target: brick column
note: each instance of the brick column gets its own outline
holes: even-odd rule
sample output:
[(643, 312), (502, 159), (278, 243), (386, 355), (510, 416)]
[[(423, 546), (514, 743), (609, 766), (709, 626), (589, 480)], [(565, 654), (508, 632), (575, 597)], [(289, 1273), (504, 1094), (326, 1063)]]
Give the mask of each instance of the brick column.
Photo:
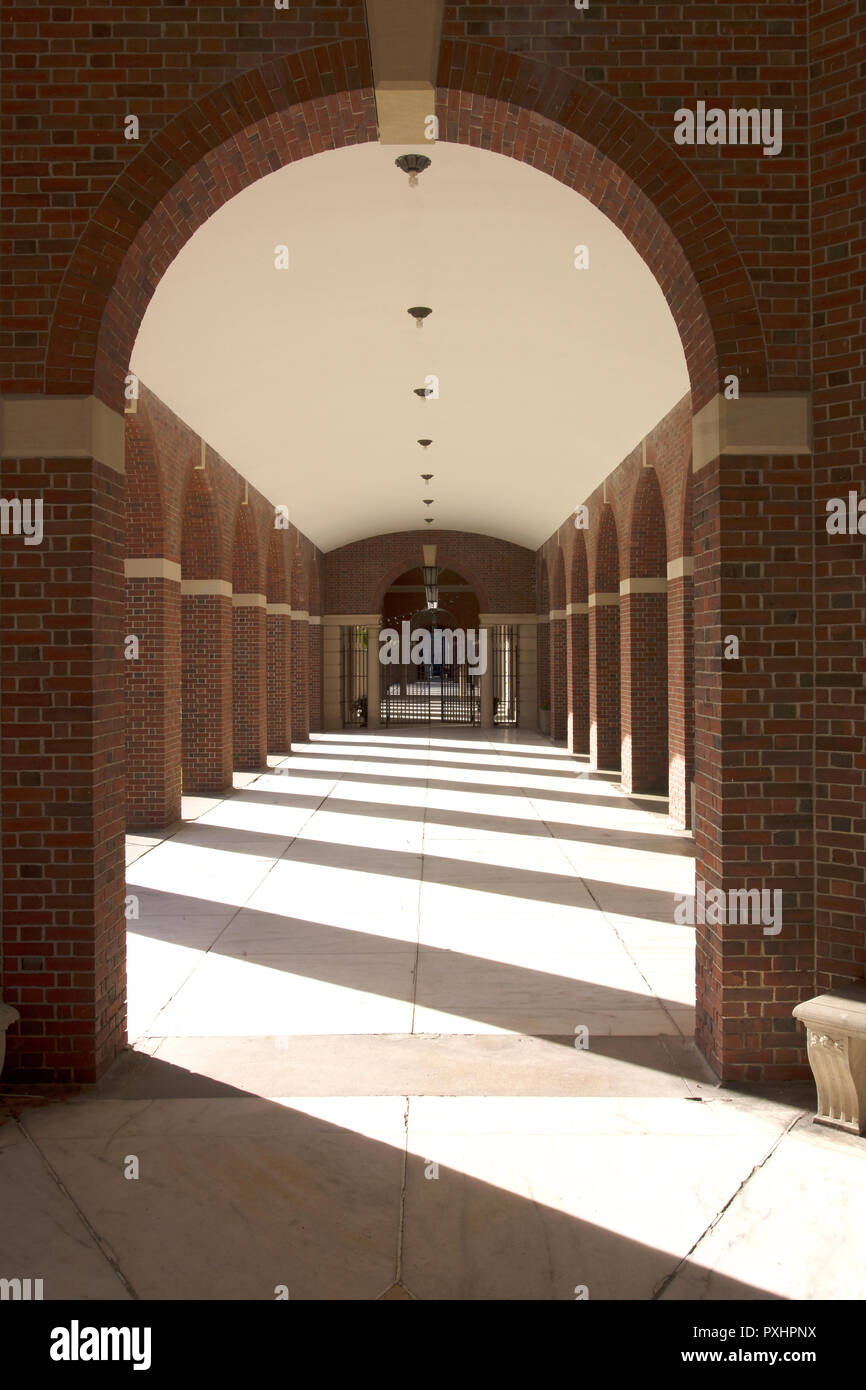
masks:
[(568, 689), (566, 615), (565, 610), (552, 610), (549, 615), (548, 628), (550, 705), (551, 711), (550, 732), (553, 739), (557, 741), (565, 741), (568, 730), (568, 712), (567, 703)]
[(367, 729), (381, 728), (381, 702), (380, 697), (381, 665), (379, 661), (380, 642), (379, 644), (380, 624), (378, 623), (368, 625), (367, 676)]
[(266, 595), (259, 593), (234, 593), (232, 597), (232, 689), (233, 765), (240, 770), (256, 770), (266, 765), (267, 730), (266, 643), (267, 636)]
[(621, 759), (619, 592), (596, 592), (588, 595), (590, 763), (594, 769), (614, 770), (619, 768)]
[[(518, 727), (537, 730), (539, 701), (538, 686), (539, 661), (537, 645), (539, 631), (543, 625), (534, 620), (526, 622), (520, 622), (521, 615), (514, 615), (518, 628)], [(500, 621), (507, 622), (509, 615), (504, 615)]]
[(292, 691), (292, 734), (293, 742), (307, 742), (309, 735), (309, 633), (308, 613), (293, 611), (291, 625), (291, 669)]
[(667, 703), (667, 578), (631, 578), (620, 582), (621, 711), (621, 782), (625, 791), (664, 794), (667, 790), (668, 760), (667, 737), (668, 716)]
[(323, 727), (322, 693), (323, 687), (322, 656), (323, 652), (321, 618), (311, 616), (309, 622), (309, 687), (310, 691), (309, 720), (310, 731), (321, 732)]
[(694, 776), (694, 629), (693, 564), (691, 556), (683, 556), (668, 562), (668, 649), (667, 656), (668, 678), (668, 753), (669, 775), (669, 815), (677, 826), (688, 829), (691, 825), (691, 789)]
[(480, 676), (480, 725), (482, 729), (490, 730), (494, 729), (493, 646), (494, 633), (490, 626), (482, 625), (479, 630), (485, 634), (484, 639), (487, 657), (486, 668)]
[(0, 547), (2, 574), (2, 732), (2, 906), (3, 998), (22, 1015), (8, 1033), (4, 1080), (18, 1082), (95, 1081), (125, 1043), (124, 792), (124, 541), (123, 418), (92, 398), (46, 398), (6, 399), (2, 496), (30, 503), (30, 521), (42, 515), (37, 530), (4, 535)]
[(183, 790), (185, 794), (212, 796), (224, 794), (232, 788), (233, 757), (232, 722), (232, 586), (222, 579), (182, 580), (182, 732)]
[(290, 657), (291, 635), (291, 606), (284, 603), (268, 603), (266, 610), (267, 635), (266, 640), (267, 747), (267, 753), (283, 755), (290, 753), (292, 732), (291, 717), (291, 676)]
[(588, 603), (570, 603), (567, 608), (566, 625), (567, 659), (567, 738), (569, 752), (573, 754), (588, 754), (590, 749), (589, 728), (589, 666)]
[[(538, 618), (536, 630), (537, 676), (537, 703), (539, 715), (546, 701), (549, 711), (550, 703), (550, 645), (548, 627), (548, 614), (545, 613)], [(541, 721), (539, 717), (536, 722), (536, 727), (541, 728)]]
[(139, 654), (126, 658), (126, 806), (128, 831), (162, 829), (179, 819), (181, 812), (181, 571), (179, 563), (155, 556), (125, 560), (126, 594), (125, 638), (137, 637)]
[[(815, 520), (811, 486), (806, 397), (745, 397), (729, 403), (718, 397), (695, 418), (694, 509), (696, 872), (699, 893), (718, 892), (723, 916), (697, 925), (698, 1041), (716, 1071), (726, 1080), (777, 1080), (808, 1075), (801, 1038), (790, 1009), (814, 992), (813, 822), (813, 641), (812, 548)], [(730, 893), (766, 889), (768, 915), (775, 915), (774, 893), (781, 893), (781, 923), (765, 923)], [(739, 658), (725, 657), (729, 636), (739, 639)]]

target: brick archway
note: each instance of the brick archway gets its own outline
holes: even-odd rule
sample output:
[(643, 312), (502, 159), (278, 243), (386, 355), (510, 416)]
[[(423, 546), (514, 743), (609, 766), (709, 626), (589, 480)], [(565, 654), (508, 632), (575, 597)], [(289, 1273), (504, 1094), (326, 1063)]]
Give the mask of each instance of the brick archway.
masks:
[[(377, 139), (376, 113), (366, 51), (353, 39), (282, 58), (230, 81), (168, 123), (133, 160), (108, 191), (79, 242), (60, 287), (46, 354), (45, 389), (49, 394), (94, 394), (116, 409), (122, 405), (122, 385), (139, 325), (161, 275), (196, 229), (236, 193), (277, 168), (322, 151)], [(720, 371), (732, 363), (754, 391), (767, 388), (766, 354), (756, 299), (732, 236), (709, 197), (672, 148), (617, 101), (583, 81), (533, 61), (450, 40), (442, 44), (437, 102), (443, 139), (486, 148), (533, 165), (587, 197), (629, 237), (664, 292), (683, 342), (696, 409), (716, 394)]]
[[(477, 598), (480, 611), (484, 611), (488, 602), (486, 588), (475, 567), (467, 564), (462, 556), (456, 559), (449, 555), (448, 546), (437, 541), (435, 534), (428, 540), (437, 546), (436, 567), (441, 570), (448, 569), (460, 574), (462, 579), (471, 586)], [(379, 609), (381, 613), (385, 596), (395, 581), (403, 574), (417, 568), (420, 562), (420, 546), (415, 556), (408, 552), (406, 558), (388, 568), (384, 579), (380, 584)]]

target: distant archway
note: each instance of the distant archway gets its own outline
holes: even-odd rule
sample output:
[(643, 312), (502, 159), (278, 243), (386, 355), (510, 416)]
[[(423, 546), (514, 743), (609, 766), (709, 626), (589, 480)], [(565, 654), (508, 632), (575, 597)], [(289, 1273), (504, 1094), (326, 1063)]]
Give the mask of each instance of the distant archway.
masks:
[(396, 642), (385, 636), (380, 649), (380, 689), (383, 724), (481, 723), (480, 675), (473, 675), (473, 666), (478, 667), (479, 599), (474, 589), (456, 570), (439, 566), (435, 599), (431, 603), (420, 565), (397, 576), (385, 593), (382, 604), (382, 633), (396, 635)]

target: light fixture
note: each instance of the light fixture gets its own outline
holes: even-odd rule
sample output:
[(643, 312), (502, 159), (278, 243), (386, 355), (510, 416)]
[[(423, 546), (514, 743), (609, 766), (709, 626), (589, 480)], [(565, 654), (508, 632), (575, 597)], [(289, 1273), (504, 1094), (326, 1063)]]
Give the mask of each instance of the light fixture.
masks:
[(415, 394), (424, 399), (426, 399), (433, 394), (433, 387), (413, 388)]
[(425, 597), (429, 608), (436, 608), (438, 604), (438, 579), (440, 571), (436, 565), (424, 565), (421, 570), (425, 593)]
[(425, 449), (429, 447), (429, 446), (433, 441), (429, 439), (419, 439), (417, 442)]
[(426, 505), (430, 506), (435, 499), (429, 498), (431, 499), (422, 499), (425, 506)]
[(409, 175), (409, 187), (415, 187), (418, 183), (418, 176), (431, 165), (431, 160), (426, 155), (414, 154), (403, 154), (395, 160), (395, 164), (403, 172)]
[(432, 313), (432, 309), (425, 307), (416, 307), (408, 308), (407, 312), (416, 319), (416, 324), (419, 329), (423, 328), (424, 319)]
[(425, 519), (424, 517), (425, 523), (426, 524), (432, 524), (432, 522), (436, 519), (432, 517), (426, 517)]
[(432, 474), (423, 474), (420, 475), (425, 482), (429, 482), (434, 475)]

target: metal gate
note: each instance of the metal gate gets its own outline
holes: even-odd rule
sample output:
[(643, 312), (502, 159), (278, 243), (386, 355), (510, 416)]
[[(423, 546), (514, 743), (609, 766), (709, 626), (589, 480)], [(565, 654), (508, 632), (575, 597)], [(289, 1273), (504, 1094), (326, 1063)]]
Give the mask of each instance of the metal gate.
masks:
[(455, 723), (471, 725), (480, 725), (481, 713), (480, 676), (470, 674), (465, 661), (458, 661), (452, 652), (452, 659), (445, 659), (440, 664), (394, 665), (381, 667), (382, 697), (381, 717), (383, 726), (414, 723)]
[(517, 625), (493, 625), (490, 629), (490, 659), (493, 685), (493, 725), (517, 725), (519, 713), (519, 650), (518, 629)]
[(341, 626), (341, 705), (343, 726), (367, 726), (367, 687), (368, 629), (364, 626)]

